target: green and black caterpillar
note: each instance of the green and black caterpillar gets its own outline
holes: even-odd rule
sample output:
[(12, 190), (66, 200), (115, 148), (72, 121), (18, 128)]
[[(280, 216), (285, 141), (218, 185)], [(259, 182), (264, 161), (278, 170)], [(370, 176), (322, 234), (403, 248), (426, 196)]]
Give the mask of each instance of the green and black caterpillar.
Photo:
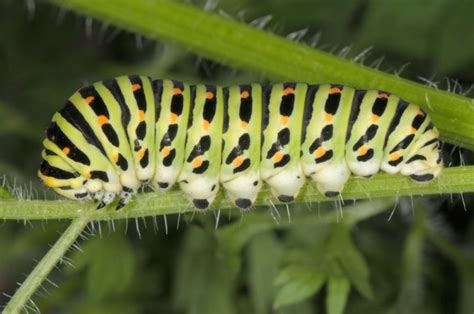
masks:
[(380, 170), (390, 173), (400, 173), (420, 182), (430, 181), (440, 174), (443, 166), (438, 131), (422, 108), (387, 92), (375, 90), (360, 90), (336, 84), (313, 85), (304, 83), (285, 83), (270, 85), (251, 84), (226, 87), (211, 85), (191, 85), (171, 80), (154, 80), (144, 76), (124, 76), (80, 88), (54, 116), (47, 130), (39, 176), (46, 185), (65, 197), (77, 200), (97, 199), (99, 209), (118, 199), (117, 209), (126, 205), (142, 184), (148, 184), (155, 190), (167, 190), (177, 182), (189, 200), (199, 209), (208, 208), (222, 185), (233, 204), (240, 208), (252, 207), (264, 180), (270, 186), (274, 196), (284, 203), (295, 199), (307, 175), (316, 182), (318, 190), (330, 197), (340, 194), (351, 173), (358, 176), (371, 176)]

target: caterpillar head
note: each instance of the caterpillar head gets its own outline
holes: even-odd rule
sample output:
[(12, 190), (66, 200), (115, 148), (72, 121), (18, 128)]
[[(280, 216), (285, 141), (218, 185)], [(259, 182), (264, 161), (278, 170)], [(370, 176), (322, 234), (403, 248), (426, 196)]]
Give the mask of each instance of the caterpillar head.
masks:
[(84, 183), (86, 179), (80, 176), (77, 172), (71, 171), (71, 169), (64, 169), (64, 164), (60, 162), (58, 164), (59, 159), (49, 156), (48, 160), (44, 159), (42, 162), (38, 171), (38, 175), (44, 185), (52, 189), (59, 194), (67, 198), (75, 200), (86, 200), (91, 199), (89, 191), (85, 188)]

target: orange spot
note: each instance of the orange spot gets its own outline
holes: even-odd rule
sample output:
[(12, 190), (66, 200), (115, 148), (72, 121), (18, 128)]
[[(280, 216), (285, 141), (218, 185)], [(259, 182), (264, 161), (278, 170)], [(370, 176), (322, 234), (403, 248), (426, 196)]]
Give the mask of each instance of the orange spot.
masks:
[(170, 154), (170, 150), (171, 151), (169, 146), (165, 146), (162, 150), (162, 154), (163, 158), (165, 158)]
[(175, 124), (177, 123), (178, 115), (174, 113), (171, 113), (170, 116), (170, 122), (171, 124)]
[(315, 157), (318, 158), (322, 157), (326, 152), (326, 149), (323, 147), (321, 146), (317, 148), (314, 152)]
[(93, 103), (92, 102), (95, 98), (94, 96), (90, 96), (84, 99), (87, 104)]
[(193, 168), (197, 168), (201, 166), (203, 162), (204, 161), (200, 158), (202, 157), (197, 157), (195, 158), (194, 158), (192, 162), (192, 166)]
[(203, 120), (203, 128), (205, 131), (209, 131), (208, 130), (210, 126), (209, 122), (207, 120)]
[(379, 94), (378, 94), (377, 98), (382, 99), (387, 99), (390, 97), (385, 93), (381, 93)]
[(248, 127), (248, 123), (245, 121), (241, 120), (241, 128), (246, 129)]
[(244, 160), (239, 156), (237, 156), (233, 161), (232, 163), (235, 168), (240, 167)]
[(370, 120), (372, 121), (370, 122), (377, 123), (380, 117), (381, 116), (375, 115), (377, 114), (372, 114)]
[(282, 159), (284, 155), (282, 151), (278, 151), (272, 158), (273, 162), (276, 163), (280, 162)]
[(117, 153), (113, 155), (112, 158), (113, 162), (115, 162), (116, 163), (119, 159), (119, 154)]
[(174, 96), (175, 95), (182, 94), (183, 92), (181, 89), (177, 88), (173, 88), (172, 92)]
[(334, 87), (329, 90), (329, 94), (337, 94), (341, 92), (341, 89), (337, 87)]
[(145, 156), (145, 151), (144, 149), (140, 149), (137, 153), (137, 155), (140, 159), (143, 158), (144, 154)]
[(68, 155), (70, 152), (70, 148), (69, 147), (65, 147), (61, 150), (63, 151), (65, 155)]
[(400, 156), (399, 152), (395, 152), (391, 154), (390, 155), (390, 159), (393, 161), (397, 160), (401, 157)]
[(417, 129), (413, 127), (411, 127), (410, 132), (411, 134), (415, 134), (417, 131)]
[(287, 116), (281, 116), (280, 119), (281, 124), (283, 125), (287, 125), (289, 121), (289, 117)]
[(207, 92), (206, 98), (209, 100), (214, 98), (214, 93), (212, 92)]
[(140, 122), (145, 120), (145, 112), (143, 110), (139, 110), (138, 113), (138, 117)]
[(333, 120), (333, 115), (329, 113), (325, 113), (324, 118), (324, 119), (327, 123), (331, 123)]
[(368, 150), (368, 149), (367, 145), (365, 145), (361, 146), (358, 150), (359, 157), (360, 156), (362, 156), (366, 154)]
[(107, 117), (103, 115), (100, 115), (98, 118), (98, 122), (100, 126), (101, 124), (101, 126), (108, 123), (109, 121)]
[(293, 88), (289, 87), (285, 88), (283, 91), (283, 95), (286, 96), (291, 94), (295, 94), (294, 93), (295, 90)]
[(135, 91), (139, 90), (143, 87), (139, 84), (133, 84), (132, 86), (132, 90)]
[(92, 178), (91, 177), (91, 175), (90, 171), (88, 171), (84, 173), (84, 177), (88, 179)]
[(247, 91), (243, 91), (240, 96), (241, 98), (246, 99), (250, 96), (249, 92)]
[(43, 181), (45, 185), (49, 187), (53, 187), (55, 184), (55, 179), (51, 177), (48, 177)]

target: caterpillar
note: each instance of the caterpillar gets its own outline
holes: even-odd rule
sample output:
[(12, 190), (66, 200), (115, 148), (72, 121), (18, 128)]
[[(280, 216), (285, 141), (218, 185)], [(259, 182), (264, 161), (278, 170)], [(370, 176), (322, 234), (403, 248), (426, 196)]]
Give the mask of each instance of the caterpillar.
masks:
[(314, 180), (319, 191), (330, 198), (339, 195), (351, 174), (367, 177), (381, 171), (409, 176), (416, 182), (431, 181), (440, 174), (443, 166), (438, 131), (427, 115), (419, 106), (407, 102), (388, 92), (377, 90), (363, 90), (337, 84), (284, 83), (269, 85), (252, 84), (223, 87), (212, 85), (189, 85), (175, 80), (153, 80), (149, 77), (132, 75), (99, 82), (79, 89), (53, 117), (43, 142), (42, 161), (38, 174), (45, 185), (64, 197), (76, 200), (97, 200), (99, 209), (118, 199), (117, 210), (126, 205), (141, 186), (148, 183), (154, 190), (167, 190), (177, 183), (194, 206), (199, 209), (205, 209), (213, 202), (221, 184), (231, 202), (241, 209), (252, 207), (264, 181), (269, 185), (274, 196), (284, 203), (294, 201), (307, 176)]

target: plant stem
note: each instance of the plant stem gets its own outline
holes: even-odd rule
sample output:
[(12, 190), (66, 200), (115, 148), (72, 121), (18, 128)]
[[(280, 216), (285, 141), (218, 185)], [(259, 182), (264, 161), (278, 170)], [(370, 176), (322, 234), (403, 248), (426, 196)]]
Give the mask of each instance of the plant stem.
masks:
[[(79, 217), (88, 217), (92, 220), (120, 219), (182, 213), (195, 210), (185, 198), (183, 192), (177, 189), (160, 193), (141, 193), (126, 207), (118, 212), (111, 208), (103, 210), (95, 210), (93, 202), (26, 200), (0, 200), (0, 218), (20, 220), (49, 219), (71, 219)], [(407, 196), (465, 192), (474, 191), (474, 166), (446, 168), (441, 176), (433, 182), (426, 184), (415, 183), (409, 178), (398, 175), (392, 175), (380, 173), (369, 179), (365, 178), (351, 177), (346, 185), (342, 194), (343, 198), (348, 200), (394, 196)], [(304, 202), (308, 203), (334, 200), (324, 196), (318, 192), (311, 181), (307, 181), (295, 202), (299, 203)], [(272, 195), (268, 187), (264, 186), (257, 199), (256, 206), (262, 205), (266, 206), (270, 204), (270, 199), (275, 204), (281, 204)], [(221, 192), (211, 206), (212, 210), (234, 207)]]
[[(18, 313), (26, 307), (31, 309), (31, 306), (36, 306), (30, 300), (35, 291), (39, 288), (47, 276), (64, 255), (90, 221), (89, 217), (85, 216), (74, 219), (69, 226), (54, 245), (47, 253), (25, 280), (4, 309), (4, 313)], [(28, 303), (33, 304), (28, 306)]]
[[(67, 229), (34, 269), (16, 292), (5, 308), (3, 313), (18, 313), (26, 307), (31, 309), (35, 307), (34, 303), (30, 301), (33, 294), (45, 280), (47, 276), (64, 255), (78, 237), (82, 231), (91, 220), (87, 217), (81, 217), (73, 220)], [(381, 199), (373, 201), (367, 201), (345, 207), (345, 220), (352, 225), (359, 221), (378, 214), (386, 210), (390, 207), (394, 200), (390, 199)], [(299, 225), (320, 223), (321, 224), (327, 224), (334, 223), (337, 219), (335, 213), (327, 212), (317, 219), (313, 220), (305, 218), (300, 220), (297, 218), (294, 223)], [(266, 215), (263, 221), (264, 216), (254, 212), (254, 215), (247, 219), (243, 224), (254, 223), (257, 218), (260, 224), (264, 223), (267, 229), (275, 227), (275, 223)], [(279, 227), (290, 226), (290, 221), (283, 221)], [(242, 235), (245, 239), (249, 238), (249, 234)], [(235, 228), (234, 224), (227, 228)], [(238, 229), (241, 229), (241, 224)]]
[(175, 1), (163, 0), (150, 1), (144, 0), (131, 1), (127, 0), (48, 0), (58, 5), (136, 33), (180, 45), (199, 55), (231, 66), (261, 73), (274, 80), (287, 80), (318, 83), (339, 83), (360, 88), (368, 88), (386, 90), (398, 95), (407, 100), (420, 105), (429, 113), (435, 124), (440, 130), (442, 139), (449, 142), (474, 149), (474, 100), (444, 91), (439, 90), (364, 66), (329, 54), (300, 43), (289, 40), (229, 19), (224, 18)]

